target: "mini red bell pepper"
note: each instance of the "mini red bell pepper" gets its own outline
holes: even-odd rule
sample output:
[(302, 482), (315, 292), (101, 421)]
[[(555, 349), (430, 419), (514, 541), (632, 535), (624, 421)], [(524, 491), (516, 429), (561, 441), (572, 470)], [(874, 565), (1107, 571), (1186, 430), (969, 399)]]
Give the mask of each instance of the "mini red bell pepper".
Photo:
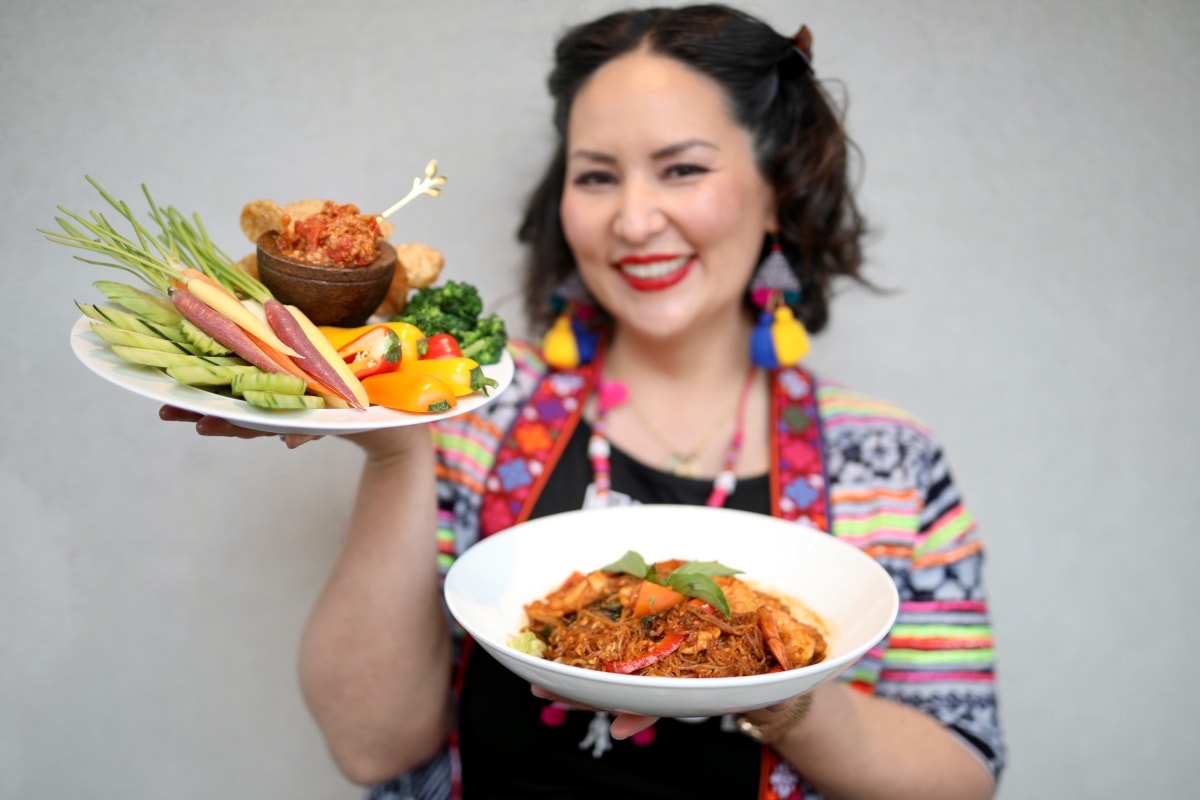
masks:
[(605, 662), (605, 670), (609, 672), (628, 674), (636, 672), (648, 667), (669, 655), (679, 648), (686, 637), (685, 633), (670, 633), (658, 642), (653, 649), (642, 655), (631, 659), (621, 661)]
[(360, 379), (396, 370), (400, 368), (402, 348), (400, 339), (392, 329), (386, 326), (380, 325), (371, 328), (361, 335), (338, 348), (337, 353), (349, 366), (352, 373)]
[(420, 358), (431, 359), (436, 359), (450, 357), (462, 357), (462, 352), (458, 342), (452, 334), (446, 333), (438, 333), (426, 338), (423, 352)]

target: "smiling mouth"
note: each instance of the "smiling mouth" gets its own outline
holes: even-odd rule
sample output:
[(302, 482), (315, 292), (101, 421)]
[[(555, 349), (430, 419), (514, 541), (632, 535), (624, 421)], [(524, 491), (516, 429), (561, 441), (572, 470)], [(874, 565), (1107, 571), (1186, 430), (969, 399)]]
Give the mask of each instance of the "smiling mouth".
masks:
[(643, 290), (655, 290), (669, 287), (685, 277), (695, 259), (692, 255), (672, 257), (628, 257), (620, 260), (617, 265), (619, 272), (632, 287)]

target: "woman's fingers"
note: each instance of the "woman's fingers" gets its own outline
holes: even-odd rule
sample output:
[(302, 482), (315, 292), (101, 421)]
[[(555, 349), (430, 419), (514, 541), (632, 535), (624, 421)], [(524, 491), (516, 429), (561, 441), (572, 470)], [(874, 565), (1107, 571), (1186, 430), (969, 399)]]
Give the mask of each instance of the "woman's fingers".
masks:
[[(659, 718), (634, 714), (625, 712), (612, 712), (616, 715), (610, 727), (610, 734), (614, 739), (621, 740), (628, 738), (651, 726), (657, 722)], [(593, 707), (580, 704), (549, 692), (537, 686), (531, 686), (531, 693), (540, 698), (558, 702), (578, 710), (593, 711), (600, 710)]]
[(531, 693), (535, 696), (544, 699), (564, 704), (579, 710), (595, 711), (599, 709), (581, 704), (554, 694), (538, 686), (535, 685), (531, 687)]
[(170, 406), (166, 404), (159, 409), (159, 418), (165, 421), (194, 423), (197, 433), (203, 436), (210, 436), (247, 439), (270, 437), (279, 437), (291, 450), (308, 442), (323, 438), (318, 436), (299, 434), (275, 434), (246, 428), (235, 425), (219, 417), (203, 415)]
[(167, 405), (163, 405), (159, 411), (159, 416), (161, 420), (168, 421), (178, 421), (195, 422), (199, 420), (202, 415)]
[(617, 714), (610, 727), (610, 733), (613, 738), (619, 740), (628, 738), (655, 724), (659, 718), (622, 712)]
[(284, 434), (279, 436), (289, 449), (294, 449), (306, 443), (324, 438), (320, 435), (292, 434)]

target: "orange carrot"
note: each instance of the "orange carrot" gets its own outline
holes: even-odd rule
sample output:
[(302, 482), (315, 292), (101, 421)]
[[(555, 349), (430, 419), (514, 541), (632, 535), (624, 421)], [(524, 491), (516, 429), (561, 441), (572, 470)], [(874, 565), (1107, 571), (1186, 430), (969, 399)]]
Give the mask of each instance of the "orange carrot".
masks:
[(660, 613), (683, 602), (688, 597), (672, 589), (643, 579), (633, 598), (633, 615), (637, 618)]

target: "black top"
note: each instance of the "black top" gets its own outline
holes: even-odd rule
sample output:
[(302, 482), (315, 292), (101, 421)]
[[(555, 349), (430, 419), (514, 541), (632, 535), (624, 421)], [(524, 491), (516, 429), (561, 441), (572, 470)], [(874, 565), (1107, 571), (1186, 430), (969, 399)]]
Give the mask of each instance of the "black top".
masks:
[[(567, 709), (532, 696), (527, 683), (502, 667), (481, 648), (472, 648), (464, 679), (459, 742), (465, 800), (534, 800), (539, 797), (560, 800), (606, 800), (726, 798), (756, 798), (761, 760), (760, 745), (734, 731), (723, 730), (720, 717), (689, 721), (666, 719), (634, 738), (618, 742), (608, 737), (609, 716)], [(613, 491), (630, 495), (637, 502), (704, 505), (711, 491), (713, 481), (684, 478), (643, 465), (613, 447), (610, 459)], [(586, 450), (591, 426), (581, 421), (536, 503), (531, 518), (579, 509), (593, 474)], [(739, 481), (726, 507), (770, 514), (769, 478), (765, 475)]]

